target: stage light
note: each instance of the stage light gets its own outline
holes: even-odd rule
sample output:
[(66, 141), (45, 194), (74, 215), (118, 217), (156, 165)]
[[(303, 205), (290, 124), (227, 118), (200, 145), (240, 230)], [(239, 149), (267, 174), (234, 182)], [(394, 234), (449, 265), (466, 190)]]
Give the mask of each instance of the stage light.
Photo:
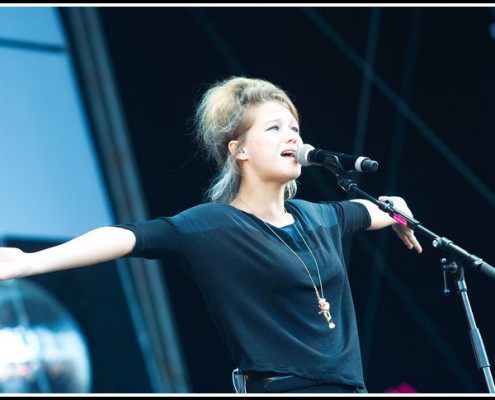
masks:
[(90, 362), (86, 344), (82, 333), (67, 309), (53, 296), (40, 286), (25, 279), (0, 282), (0, 393), (81, 393), (90, 391), (91, 380)]

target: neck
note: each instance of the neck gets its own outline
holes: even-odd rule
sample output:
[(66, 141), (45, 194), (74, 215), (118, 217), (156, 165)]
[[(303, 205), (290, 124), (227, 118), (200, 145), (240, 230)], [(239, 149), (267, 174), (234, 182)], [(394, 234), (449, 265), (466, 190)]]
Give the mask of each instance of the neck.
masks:
[(257, 217), (276, 226), (282, 226), (287, 225), (293, 222), (293, 219), (291, 215), (286, 213), (284, 203), (284, 190), (273, 190), (267, 189), (259, 190), (248, 190), (241, 187), (236, 197), (231, 203), (231, 205), (245, 212), (253, 214)]

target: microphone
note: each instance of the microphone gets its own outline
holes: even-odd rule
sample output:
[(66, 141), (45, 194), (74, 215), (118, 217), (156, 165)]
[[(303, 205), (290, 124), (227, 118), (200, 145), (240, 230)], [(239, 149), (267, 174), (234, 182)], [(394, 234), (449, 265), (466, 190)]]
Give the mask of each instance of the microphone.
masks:
[(367, 157), (350, 155), (342, 153), (332, 152), (320, 149), (316, 149), (312, 146), (308, 144), (304, 144), (297, 149), (295, 159), (303, 166), (316, 165), (323, 166), (334, 171), (347, 171), (345, 172), (355, 171), (363, 173), (368, 172), (375, 172), (378, 168), (378, 162), (371, 160)]

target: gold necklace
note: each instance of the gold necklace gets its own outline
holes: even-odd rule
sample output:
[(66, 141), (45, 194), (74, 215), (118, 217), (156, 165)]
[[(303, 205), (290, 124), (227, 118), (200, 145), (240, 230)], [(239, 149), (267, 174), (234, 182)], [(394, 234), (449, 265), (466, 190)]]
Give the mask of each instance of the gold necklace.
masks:
[[(330, 312), (330, 304), (326, 300), (324, 296), (323, 288), (320, 273), (319, 267), (316, 259), (313, 253), (297, 227), (295, 220), (292, 224), (295, 228), (300, 238), (301, 238), (312, 257), (315, 263), (317, 271), (319, 282), (320, 284), (321, 296), (316, 285), (306, 264), (298, 254), (275, 232), (263, 219), (259, 218), (265, 225), (287, 248), (300, 260), (310, 279), (315, 290), (316, 296), (318, 300), (318, 304), (320, 309), (319, 314), (322, 314), (325, 318), (328, 324), (330, 329), (335, 329), (335, 324), (332, 319)], [(244, 201), (237, 197), (236, 199), (246, 206), (255, 216), (256, 214), (251, 207), (244, 202)], [(283, 211), (288, 214), (286, 210)]]

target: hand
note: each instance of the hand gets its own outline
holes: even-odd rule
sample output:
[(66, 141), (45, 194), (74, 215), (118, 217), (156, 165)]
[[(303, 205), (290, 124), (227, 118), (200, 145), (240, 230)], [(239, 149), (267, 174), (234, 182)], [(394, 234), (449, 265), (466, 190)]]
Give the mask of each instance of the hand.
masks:
[(5, 280), (25, 276), (27, 272), (27, 264), (24, 262), (27, 254), (18, 248), (0, 247), (0, 280)]
[[(398, 222), (397, 222), (392, 225), (392, 228), (397, 235), (402, 241), (408, 249), (415, 249), (418, 253), (422, 253), (422, 247), (414, 234), (414, 231)], [(379, 200), (383, 202), (387, 201), (391, 202), (396, 209), (411, 217), (413, 217), (412, 213), (406, 203), (401, 197), (393, 196), (380, 196)]]

